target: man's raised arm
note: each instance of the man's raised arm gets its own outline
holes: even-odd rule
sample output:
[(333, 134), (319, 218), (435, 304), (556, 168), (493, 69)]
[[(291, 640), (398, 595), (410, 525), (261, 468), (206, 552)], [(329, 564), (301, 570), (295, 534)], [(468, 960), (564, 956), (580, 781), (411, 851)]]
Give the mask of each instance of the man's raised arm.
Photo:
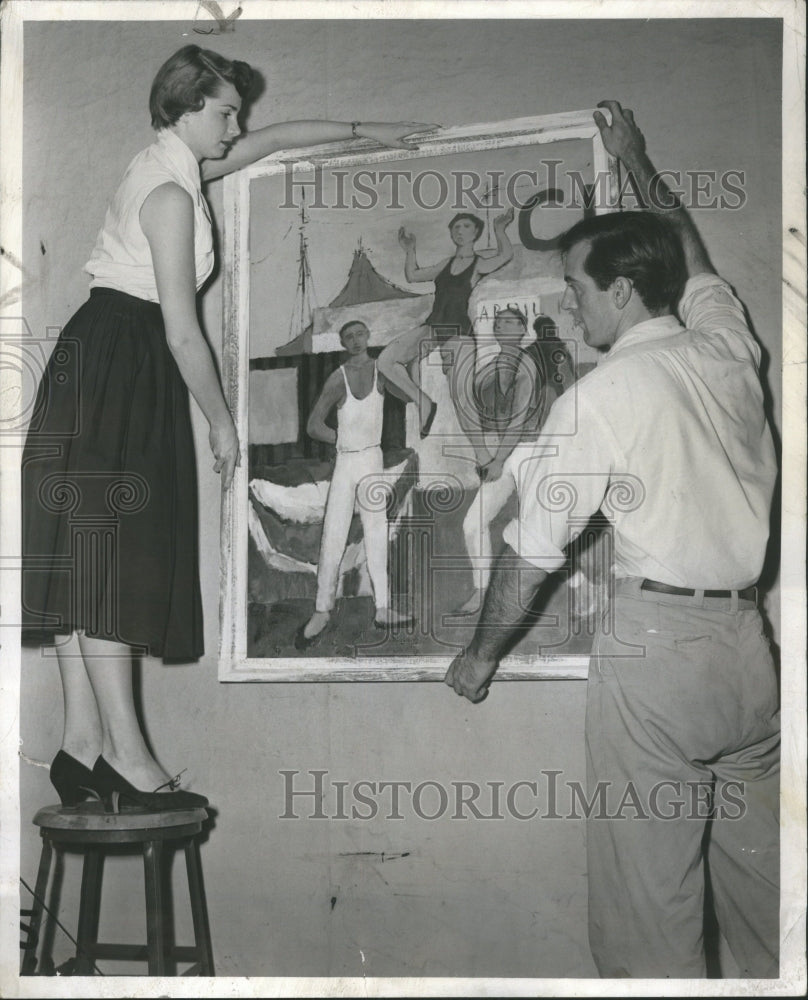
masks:
[(646, 152), (643, 134), (636, 124), (631, 110), (622, 108), (619, 102), (612, 100), (599, 101), (598, 107), (606, 108), (611, 114), (611, 124), (607, 124), (606, 118), (602, 113), (595, 111), (593, 116), (608, 152), (617, 157), (636, 182), (639, 194), (647, 208), (665, 215), (677, 228), (685, 254), (688, 278), (703, 273), (715, 273), (706, 250), (690, 214), (670, 190), (656, 170)]

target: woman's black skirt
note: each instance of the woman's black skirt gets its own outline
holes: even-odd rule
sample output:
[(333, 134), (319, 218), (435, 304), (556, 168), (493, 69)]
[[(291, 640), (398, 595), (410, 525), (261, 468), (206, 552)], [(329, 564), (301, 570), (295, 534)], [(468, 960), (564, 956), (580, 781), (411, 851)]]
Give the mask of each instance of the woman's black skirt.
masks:
[(23, 567), (23, 639), (41, 641), (82, 629), (88, 636), (126, 643), (141, 653), (176, 660), (196, 660), (204, 650), (198, 559), (198, 524), (196, 467), (187, 389), (167, 344), (160, 306), (112, 289), (96, 288), (61, 333), (42, 378), (24, 452), (22, 470)]

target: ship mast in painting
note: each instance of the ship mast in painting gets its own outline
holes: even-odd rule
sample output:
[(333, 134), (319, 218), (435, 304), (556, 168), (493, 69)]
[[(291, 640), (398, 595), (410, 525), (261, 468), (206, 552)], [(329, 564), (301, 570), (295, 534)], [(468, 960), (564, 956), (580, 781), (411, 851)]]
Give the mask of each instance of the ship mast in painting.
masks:
[(305, 230), (308, 220), (304, 201), (301, 205), (301, 215), (299, 229), (299, 243), (298, 280), (294, 306), (290, 323), (290, 341), (294, 339), (303, 333), (312, 321), (313, 312), (316, 307), (316, 297), (311, 270), (308, 257), (308, 247)]
[[(308, 217), (301, 209), (300, 252), (295, 303), (290, 330), (290, 340), (276, 349), (276, 356), (287, 357), (313, 353), (314, 317), (319, 315), (321, 329), (332, 329), (334, 336), (345, 321), (357, 317), (356, 307), (378, 304), (374, 309), (375, 317), (360, 315), (374, 332), (399, 331), (413, 327), (428, 310), (428, 304), (421, 305), (426, 296), (401, 288), (381, 275), (371, 263), (363, 238), (359, 237), (345, 284), (337, 295), (324, 308), (316, 305), (308, 254), (308, 243), (303, 229)], [(418, 303), (414, 308), (398, 316), (403, 300)], [(335, 344), (330, 350), (340, 351), (339, 344)]]

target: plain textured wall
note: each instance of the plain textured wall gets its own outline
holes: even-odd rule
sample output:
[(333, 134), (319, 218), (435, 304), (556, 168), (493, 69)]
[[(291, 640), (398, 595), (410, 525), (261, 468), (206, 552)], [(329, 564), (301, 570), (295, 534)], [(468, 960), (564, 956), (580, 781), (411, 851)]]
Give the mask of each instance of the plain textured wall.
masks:
[[(142, 668), (142, 700), (155, 750), (169, 768), (188, 767), (193, 786), (207, 793), (219, 811), (203, 854), (218, 973), (234, 975), (426, 975), (593, 976), (587, 948), (584, 835), (581, 821), (422, 820), (405, 811), (403, 820), (334, 821), (277, 819), (284, 808), (281, 769), (328, 769), (332, 780), (542, 781), (541, 770), (563, 770), (563, 780), (583, 780), (584, 683), (497, 683), (483, 706), (472, 707), (438, 684), (222, 685), (216, 681), (219, 490), (201, 416), (195, 411), (201, 490), (202, 576), (207, 656), (197, 665), (166, 667), (149, 662)], [(780, 407), (780, 24), (775, 21), (239, 22), (229, 34), (204, 36), (185, 23), (28, 23), (25, 28), (24, 314), (36, 334), (63, 324), (87, 294), (83, 273), (105, 206), (130, 158), (152, 138), (146, 108), (152, 74), (173, 50), (192, 41), (253, 63), (265, 76), (266, 88), (251, 114), (250, 125), (292, 118), (403, 119), (455, 124), (580, 109), (612, 97), (633, 108), (657, 167), (745, 171), (746, 206), (739, 212), (702, 211), (696, 218), (717, 267), (737, 288), (769, 357), (767, 377), (776, 415)], [(61, 735), (61, 700), (55, 663), (26, 650), (22, 677), (22, 751), (30, 761), (50, 761)], [(26, 819), (53, 797), (44, 768), (22, 765), (22, 875), (33, 881), (39, 841)], [(221, 347), (221, 281), (217, 278), (204, 296), (203, 315), (215, 352)], [(137, 938), (138, 906), (117, 907), (110, 897), (103, 914), (113, 938), (120, 925)], [(208, 188), (214, 216), (221, 220), (221, 182)], [(126, 874), (111, 873), (111, 887), (124, 891)]]

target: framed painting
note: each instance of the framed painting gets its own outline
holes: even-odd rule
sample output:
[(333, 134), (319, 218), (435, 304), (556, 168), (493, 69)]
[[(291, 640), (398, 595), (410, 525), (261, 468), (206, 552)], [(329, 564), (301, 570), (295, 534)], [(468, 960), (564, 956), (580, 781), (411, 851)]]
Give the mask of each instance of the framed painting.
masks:
[[(381, 149), (368, 140), (277, 153), (224, 180), (224, 384), (243, 444), (241, 465), (222, 505), (221, 681), (441, 680), (452, 658), (470, 640), (491, 560), (518, 500), (496, 460), (515, 446), (553, 448), (534, 419), (529, 434), (506, 399), (518, 377), (534, 378), (534, 416), (598, 361), (560, 305), (564, 287), (558, 237), (583, 216), (616, 209), (621, 181), (588, 111), (442, 129), (422, 136), (414, 149)], [(585, 678), (589, 648), (611, 563), (609, 530), (593, 522), (582, 531), (552, 592), (531, 612), (530, 627), (500, 667), (500, 678)]]

